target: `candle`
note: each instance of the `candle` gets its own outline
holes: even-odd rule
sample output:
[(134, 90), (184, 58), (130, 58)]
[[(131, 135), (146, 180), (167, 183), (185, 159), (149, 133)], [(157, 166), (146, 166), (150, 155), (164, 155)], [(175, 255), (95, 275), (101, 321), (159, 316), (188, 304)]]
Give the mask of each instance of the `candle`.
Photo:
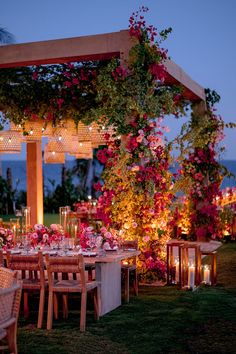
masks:
[(179, 281), (179, 260), (175, 260), (175, 283), (178, 283)]
[(203, 282), (206, 284), (211, 284), (210, 277), (210, 270), (208, 265), (205, 265), (203, 271)]
[(191, 289), (193, 289), (195, 284), (195, 267), (194, 265), (190, 265), (188, 269), (188, 287)]

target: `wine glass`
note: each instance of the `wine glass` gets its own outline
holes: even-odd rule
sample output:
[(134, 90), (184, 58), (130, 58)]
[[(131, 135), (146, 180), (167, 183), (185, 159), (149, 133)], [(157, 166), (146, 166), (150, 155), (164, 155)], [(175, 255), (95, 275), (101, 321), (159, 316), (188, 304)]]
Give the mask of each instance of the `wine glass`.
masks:
[(24, 238), (23, 236), (23, 240), (22, 244), (23, 242), (23, 247), (24, 251), (28, 254), (29, 250), (30, 252), (30, 248), (31, 244), (30, 246), (30, 241), (28, 237), (26, 235)]
[(93, 235), (92, 234), (89, 238), (89, 241), (88, 239), (87, 243), (91, 250), (93, 250), (95, 248), (96, 244), (96, 237)]
[(22, 241), (23, 241), (21, 233), (20, 235), (19, 233), (16, 237), (16, 248), (19, 249), (22, 247)]

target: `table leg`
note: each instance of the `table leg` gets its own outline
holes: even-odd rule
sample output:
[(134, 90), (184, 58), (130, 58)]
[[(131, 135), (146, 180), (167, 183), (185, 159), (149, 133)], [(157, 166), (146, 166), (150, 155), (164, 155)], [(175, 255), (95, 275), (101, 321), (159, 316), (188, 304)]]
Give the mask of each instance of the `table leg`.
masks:
[(113, 310), (121, 305), (121, 265), (119, 261), (114, 263), (96, 263), (96, 279), (100, 284), (98, 289), (99, 291), (98, 300), (99, 298), (99, 315), (101, 316)]

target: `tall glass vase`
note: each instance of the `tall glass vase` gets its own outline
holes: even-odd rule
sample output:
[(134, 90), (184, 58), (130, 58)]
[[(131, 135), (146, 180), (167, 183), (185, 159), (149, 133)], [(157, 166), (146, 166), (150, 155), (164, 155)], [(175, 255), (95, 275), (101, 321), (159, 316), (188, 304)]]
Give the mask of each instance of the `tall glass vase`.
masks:
[(69, 218), (69, 214), (71, 210), (70, 206), (63, 206), (65, 207), (60, 207), (59, 210), (60, 221), (59, 221), (61, 226), (63, 227), (64, 231), (64, 232), (68, 232), (69, 224), (68, 222)]
[(30, 230), (31, 226), (31, 208), (28, 206), (24, 207), (22, 207), (22, 232), (25, 233), (26, 233)]
[(15, 247), (17, 239), (20, 233), (20, 219), (18, 218), (11, 218), (10, 221), (10, 228), (13, 234), (13, 244)]

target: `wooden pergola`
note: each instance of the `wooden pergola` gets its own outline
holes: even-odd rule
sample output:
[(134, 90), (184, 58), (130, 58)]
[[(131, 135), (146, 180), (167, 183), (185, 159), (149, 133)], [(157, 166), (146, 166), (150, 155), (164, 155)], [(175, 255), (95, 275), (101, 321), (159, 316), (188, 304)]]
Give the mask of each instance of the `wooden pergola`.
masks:
[[(45, 64), (54, 64), (77, 61), (105, 60), (113, 58), (120, 58), (125, 61), (134, 43), (131, 38), (128, 30), (122, 30), (118, 32), (63, 39), (35, 42), (19, 44), (0, 46), (0, 68), (5, 68)], [(32, 224), (39, 223), (43, 223), (43, 184), (42, 161), (42, 146), (41, 142), (27, 142), (27, 205), (31, 207), (31, 220)], [(201, 111), (204, 106), (205, 98), (204, 89), (187, 75), (180, 67), (171, 60), (167, 60), (165, 63), (167, 77), (165, 83), (169, 85), (180, 85), (184, 88), (183, 95), (189, 101), (194, 102), (196, 107)]]

